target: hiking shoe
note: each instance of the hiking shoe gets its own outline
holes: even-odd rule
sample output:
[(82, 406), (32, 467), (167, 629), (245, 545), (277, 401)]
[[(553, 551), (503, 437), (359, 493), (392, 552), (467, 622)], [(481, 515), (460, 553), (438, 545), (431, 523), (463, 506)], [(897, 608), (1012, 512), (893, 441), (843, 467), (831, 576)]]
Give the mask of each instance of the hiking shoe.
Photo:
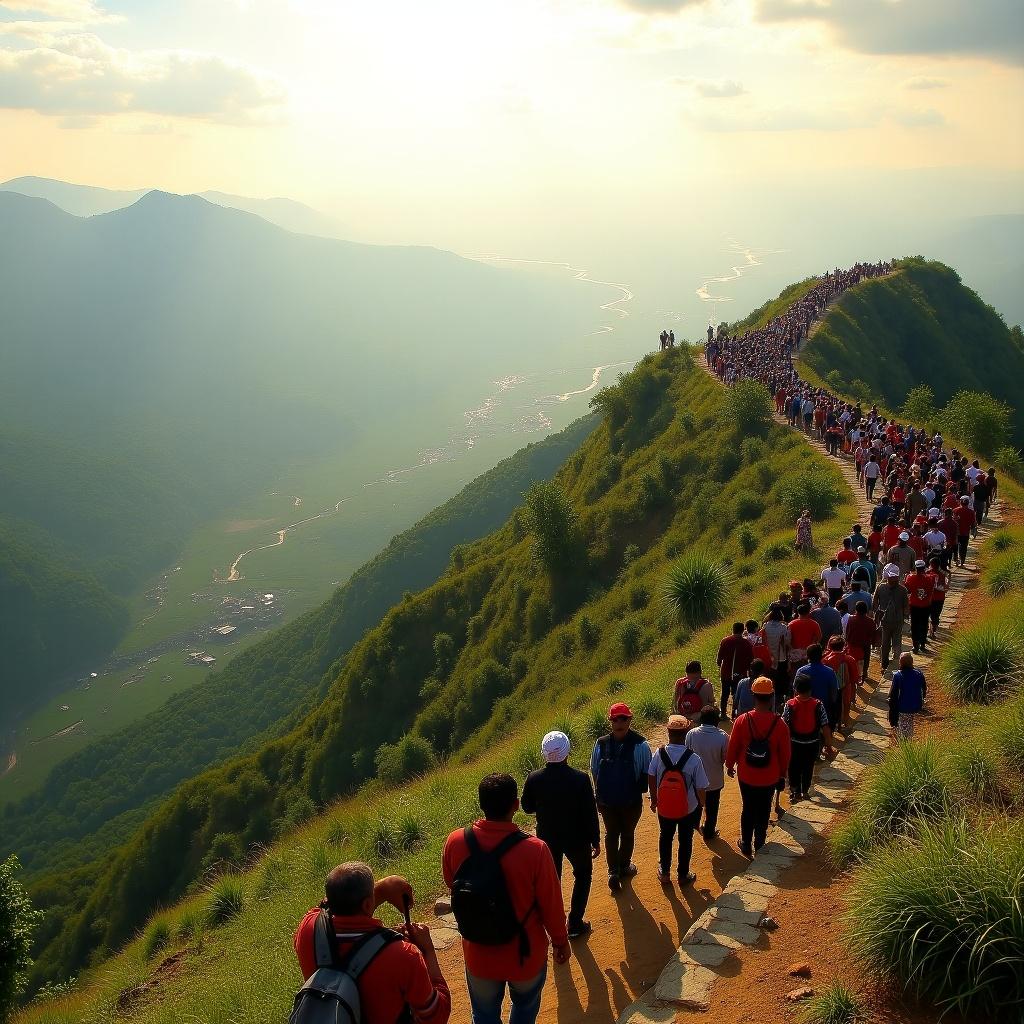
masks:
[(581, 938), (588, 935), (592, 932), (592, 926), (590, 922), (586, 921), (582, 921), (577, 924), (571, 925), (568, 929), (568, 935), (569, 939), (574, 939)]
[(670, 881), (670, 873), (669, 869), (659, 867), (657, 874), (658, 879), (663, 883), (666, 883)]
[(740, 841), (736, 844), (738, 849), (745, 857), (752, 857), (752, 850), (751, 846)]
[(615, 893), (621, 891), (621, 883), (618, 874), (609, 874), (608, 879), (608, 885), (611, 892)]
[(634, 863), (630, 863), (621, 873), (621, 877), (627, 879), (635, 877), (638, 872), (638, 868)]
[(691, 885), (696, 881), (697, 875), (693, 871), (686, 874), (679, 874), (678, 879), (680, 886)]

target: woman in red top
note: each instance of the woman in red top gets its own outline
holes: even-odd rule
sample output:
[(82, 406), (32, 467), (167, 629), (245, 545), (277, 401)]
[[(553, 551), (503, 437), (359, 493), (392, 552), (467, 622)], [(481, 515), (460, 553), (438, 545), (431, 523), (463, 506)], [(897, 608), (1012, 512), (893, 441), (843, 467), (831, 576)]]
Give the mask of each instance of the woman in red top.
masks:
[(860, 678), (860, 658), (847, 650), (844, 638), (840, 636), (834, 636), (829, 640), (827, 653), (822, 657), (822, 664), (832, 668), (840, 682), (841, 720), (844, 733), (848, 732), (850, 725), (850, 710), (854, 700), (857, 684)]
[(933, 577), (934, 581), (930, 611), (930, 637), (934, 640), (939, 622), (948, 588), (948, 578), (941, 568), (941, 559), (937, 556), (933, 556), (929, 562), (930, 567), (927, 574)]
[(853, 611), (846, 623), (845, 636), (848, 653), (860, 661), (862, 666), (861, 675), (864, 680), (868, 679), (871, 651), (877, 642), (877, 627), (875, 621), (868, 613), (868, 604), (864, 601), (857, 601)]

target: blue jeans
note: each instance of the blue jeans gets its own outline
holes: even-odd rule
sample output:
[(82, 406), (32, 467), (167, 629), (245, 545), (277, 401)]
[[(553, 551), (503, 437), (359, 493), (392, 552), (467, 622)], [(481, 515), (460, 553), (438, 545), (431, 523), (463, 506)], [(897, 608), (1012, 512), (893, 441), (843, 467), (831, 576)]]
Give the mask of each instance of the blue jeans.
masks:
[(512, 1006), (508, 1024), (534, 1024), (538, 1016), (547, 970), (547, 963), (534, 978), (523, 981), (502, 981), (478, 978), (467, 971), (466, 977), (472, 1012), (472, 1024), (502, 1024), (501, 1013), (507, 985)]

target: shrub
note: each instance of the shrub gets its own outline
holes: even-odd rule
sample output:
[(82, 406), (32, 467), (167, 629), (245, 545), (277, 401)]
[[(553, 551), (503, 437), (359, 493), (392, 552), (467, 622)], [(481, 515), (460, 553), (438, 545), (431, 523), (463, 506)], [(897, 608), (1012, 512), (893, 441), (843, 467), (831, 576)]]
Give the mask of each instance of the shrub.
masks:
[(770, 544), (764, 549), (763, 556), (764, 560), (769, 563), (785, 560), (793, 555), (793, 547), (784, 541), (775, 541)]
[(530, 640), (539, 640), (551, 626), (551, 609), (550, 602), (540, 594), (534, 593), (528, 599), (525, 610), (526, 630)]
[(927, 425), (933, 423), (936, 417), (935, 397), (933, 389), (925, 383), (913, 388), (908, 392), (904, 403), (901, 409), (901, 414), (904, 419), (916, 425)]
[(538, 744), (531, 742), (526, 742), (519, 747), (514, 761), (514, 766), (518, 776), (524, 778), (531, 772), (541, 767), (543, 763)]
[(580, 644), (584, 649), (591, 650), (596, 647), (600, 639), (601, 632), (599, 627), (586, 615), (582, 615), (578, 623), (578, 633)]
[(636, 620), (628, 619), (620, 624), (618, 631), (618, 637), (623, 659), (628, 663), (633, 661), (640, 655), (642, 642), (642, 631), (640, 625)]
[(756, 437), (747, 437), (740, 443), (740, 451), (743, 461), (748, 464), (755, 464), (765, 457), (766, 453), (766, 447), (764, 442), (760, 439)]
[(596, 740), (607, 732), (609, 727), (606, 715), (603, 710), (594, 708), (587, 720), (585, 728), (585, 733), (590, 740)]
[(407, 852), (418, 849), (424, 845), (428, 837), (427, 832), (419, 818), (413, 812), (405, 812), (399, 820), (396, 829), (396, 847), (402, 851)]
[[(175, 936), (178, 940), (187, 941), (201, 935), (204, 922), (202, 911), (194, 906), (183, 912), (179, 918), (175, 930)], [(280, 887), (280, 891), (289, 888), (292, 880), (288, 877)]]
[(145, 959), (150, 960), (159, 952), (168, 946), (171, 942), (172, 934), (169, 923), (163, 919), (159, 919), (152, 922), (146, 932), (144, 937), (142, 951)]
[(575, 635), (567, 630), (562, 630), (558, 636), (558, 645), (560, 654), (564, 658), (569, 658), (575, 653), (576, 640)]
[(839, 485), (830, 472), (815, 468), (807, 471), (793, 474), (782, 483), (779, 492), (779, 498), (788, 516), (795, 519), (805, 508), (809, 510), (813, 520), (818, 521), (829, 518), (840, 503), (843, 496)]
[(1024, 588), (1024, 553), (1016, 553), (1001, 559), (989, 569), (986, 574), (988, 590), (994, 596), (1000, 596), (1011, 591)]
[(1024, 457), (1018, 449), (1007, 445), (999, 448), (994, 455), (995, 464), (1012, 478), (1019, 482), (1024, 483)]
[(811, 999), (802, 1010), (798, 1019), (806, 1024), (859, 1024), (869, 1019), (868, 1013), (863, 1002), (854, 991), (848, 988), (841, 982), (833, 981), (822, 991)]
[(1003, 552), (1017, 544), (1013, 534), (1006, 530), (997, 530), (990, 538), (989, 543), (994, 551), (999, 552)]
[(975, 822), (960, 818), (922, 824), (916, 840), (905, 838), (882, 850), (856, 873), (848, 918), (853, 949), (866, 966), (894, 976), (943, 1011), (952, 1010), (981, 1019), (1016, 1020), (1024, 1000), (1024, 919), (1019, 896), (1024, 887), (1024, 831), (1019, 822), (982, 831)]
[(613, 678), (608, 685), (608, 694), (615, 695), (621, 693), (627, 688), (627, 682), (620, 678)]
[(405, 735), (397, 744), (382, 744), (378, 749), (375, 758), (377, 776), (384, 781), (395, 783), (423, 774), (437, 764), (437, 757), (429, 741), (423, 736), (409, 733)]
[(772, 421), (772, 398), (766, 387), (759, 382), (748, 380), (740, 380), (730, 389), (727, 396), (727, 411), (730, 421), (740, 435), (763, 435)]
[(734, 512), (736, 520), (743, 522), (757, 519), (764, 513), (765, 503), (763, 497), (751, 490), (742, 490), (736, 497), (734, 504)]
[(734, 577), (730, 568), (707, 552), (699, 548), (686, 553), (670, 567), (666, 575), (664, 587), (666, 600), (684, 624), (694, 627), (712, 622), (722, 617), (728, 609)]
[(454, 665), (456, 658), (456, 646), (452, 637), (446, 633), (440, 633), (434, 636), (433, 647), (435, 658), (435, 673), (439, 679), (445, 679)]
[(757, 536), (752, 528), (747, 524), (743, 524), (737, 532), (737, 537), (741, 552), (746, 556), (753, 554), (757, 547), (758, 543)]
[(949, 769), (954, 788), (976, 801), (992, 803), (999, 800), (1002, 795), (1003, 768), (996, 752), (988, 742), (979, 743), (972, 737), (965, 738), (951, 748), (949, 752)]
[[(719, 483), (725, 483), (732, 479), (740, 467), (741, 463), (741, 458), (737, 448), (726, 445), (719, 450), (711, 468), (713, 479)], [(712, 486), (717, 496), (719, 488)]]
[(528, 521), (536, 539), (536, 552), (541, 563), (552, 573), (560, 573), (571, 569), (581, 562), (582, 546), (576, 513), (568, 499), (559, 486), (552, 482), (537, 482), (532, 485), (526, 495), (526, 509)]
[(829, 846), (833, 862), (839, 867), (849, 866), (865, 859), (871, 849), (873, 840), (871, 824), (865, 816), (855, 813), (850, 815), (833, 829), (829, 836)]
[(625, 568), (629, 566), (639, 558), (641, 554), (641, 549), (636, 543), (627, 544), (623, 553), (623, 567)]
[(634, 705), (634, 712), (638, 720), (648, 723), (664, 723), (668, 714), (668, 701), (660, 699), (652, 695), (648, 695), (639, 699)]
[(370, 855), (380, 861), (389, 861), (395, 857), (400, 848), (397, 832), (393, 824), (382, 817), (371, 827), (367, 836), (367, 844)]
[(1024, 665), (1024, 646), (1019, 635), (999, 624), (985, 623), (967, 630), (954, 632), (941, 655), (940, 661), (946, 678), (954, 694), (963, 701), (986, 701), (996, 692), (1005, 689), (1009, 684), (1018, 682)]
[(220, 877), (210, 888), (206, 908), (206, 921), (209, 926), (216, 927), (224, 924), (242, 912), (244, 904), (244, 889), (240, 879), (232, 874)]
[(1007, 445), (1011, 429), (1012, 411), (1008, 405), (987, 393), (962, 390), (957, 391), (938, 415), (938, 424), (945, 434), (963, 443), (968, 448), (987, 455), (1003, 450)]
[(646, 607), (650, 600), (650, 593), (647, 587), (640, 583), (636, 583), (630, 588), (629, 597), (631, 609), (640, 610)]

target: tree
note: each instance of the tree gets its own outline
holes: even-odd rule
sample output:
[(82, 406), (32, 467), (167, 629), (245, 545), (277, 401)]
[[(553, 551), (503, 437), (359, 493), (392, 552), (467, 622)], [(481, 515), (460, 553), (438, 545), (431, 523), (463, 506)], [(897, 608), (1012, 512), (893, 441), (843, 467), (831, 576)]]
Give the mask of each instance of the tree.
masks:
[(17, 998), (23, 987), (26, 973), (31, 964), (30, 953), (33, 933), (42, 921), (43, 914), (34, 908), (28, 895), (23, 887), (14, 877), (20, 866), (17, 857), (12, 854), (0, 866), (0, 1022), (8, 1020)]
[(581, 558), (582, 546), (576, 513), (565, 494), (557, 484), (549, 482), (539, 482), (532, 485), (526, 495), (526, 509), (531, 528), (536, 538), (536, 549), (538, 558), (551, 573), (558, 573), (573, 568)]
[(901, 410), (902, 416), (911, 423), (918, 425), (929, 425), (935, 422), (937, 411), (935, 405), (935, 398), (933, 389), (928, 384), (920, 384), (908, 392)]
[(727, 405), (729, 417), (741, 435), (757, 435), (765, 433), (772, 418), (772, 398), (766, 387), (760, 382), (749, 380), (742, 380), (737, 382), (728, 394)]
[(939, 425), (945, 434), (980, 454), (990, 455), (1007, 445), (1010, 437), (1011, 409), (1007, 404), (984, 392), (961, 390), (956, 393), (938, 416)]

